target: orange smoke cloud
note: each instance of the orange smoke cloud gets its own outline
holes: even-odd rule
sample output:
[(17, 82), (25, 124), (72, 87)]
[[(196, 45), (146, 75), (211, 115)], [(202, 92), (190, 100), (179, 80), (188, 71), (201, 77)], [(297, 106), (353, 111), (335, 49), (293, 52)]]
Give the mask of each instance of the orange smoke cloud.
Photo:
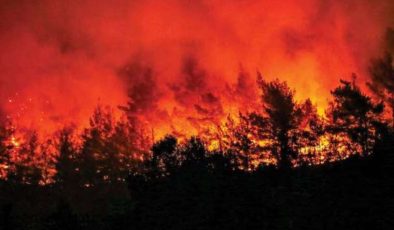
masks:
[(126, 104), (128, 95), (132, 96), (135, 113), (154, 126), (160, 135), (170, 130), (182, 133), (186, 130), (197, 130), (231, 113), (255, 107), (257, 97), (254, 81), (256, 69), (268, 78), (281, 78), (294, 87), (300, 100), (309, 97), (323, 110), (329, 96), (329, 91), (337, 84), (339, 77), (348, 77), (354, 71), (364, 80), (369, 59), (381, 51), (384, 32), (386, 28), (394, 25), (394, 2), (358, 0), (342, 1), (307, 0), (293, 1), (185, 1), (178, 0), (158, 1), (149, 0), (123, 1), (19, 1), (5, 0), (0, 7), (0, 90), (1, 110), (21, 127), (50, 131), (71, 122), (81, 126), (86, 125), (93, 108), (99, 103), (116, 106)]

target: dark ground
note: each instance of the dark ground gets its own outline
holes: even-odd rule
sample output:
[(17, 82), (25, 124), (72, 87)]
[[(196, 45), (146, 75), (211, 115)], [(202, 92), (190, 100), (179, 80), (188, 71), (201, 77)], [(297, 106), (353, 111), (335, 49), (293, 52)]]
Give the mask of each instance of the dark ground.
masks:
[(109, 185), (93, 188), (61, 190), (55, 186), (38, 187), (23, 185), (13, 185), (5, 182), (1, 183), (1, 229), (93, 229), (97, 230), (106, 229), (394, 229), (394, 179), (393, 154), (389, 153), (382, 157), (354, 158), (328, 165), (300, 168), (288, 171), (283, 171), (267, 168), (252, 174), (222, 170), (208, 171), (197, 167), (185, 169), (175, 175), (160, 179), (143, 182), (129, 190), (126, 184)]

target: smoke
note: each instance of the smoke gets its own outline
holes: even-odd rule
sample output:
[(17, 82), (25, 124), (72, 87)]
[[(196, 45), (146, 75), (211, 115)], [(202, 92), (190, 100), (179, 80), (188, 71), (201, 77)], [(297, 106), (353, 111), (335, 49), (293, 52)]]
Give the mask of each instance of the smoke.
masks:
[(388, 28), (386, 32), (386, 51), (393, 55), (394, 55), (394, 29), (392, 28)]
[(299, 100), (309, 97), (323, 109), (329, 97), (329, 90), (336, 86), (339, 78), (346, 78), (353, 72), (357, 73), (361, 82), (366, 81), (368, 61), (382, 51), (387, 28), (394, 25), (394, 1), (351, 0), (347, 1), (318, 0), (282, 1), (193, 1), (173, 0), (163, 1), (143, 0), (127, 1), (115, 0), (111, 1), (91, 0), (84, 1), (16, 0), (3, 0), (0, 6), (0, 108), (21, 127), (29, 127), (51, 131), (67, 123), (73, 123), (84, 126), (97, 103), (108, 104), (114, 107), (126, 104), (129, 94), (135, 113), (149, 122), (160, 127), (158, 133), (170, 130), (197, 130), (211, 122), (215, 122), (227, 114), (254, 107), (257, 97), (254, 80), (257, 69), (268, 79), (279, 78), (285, 80), (296, 89)]

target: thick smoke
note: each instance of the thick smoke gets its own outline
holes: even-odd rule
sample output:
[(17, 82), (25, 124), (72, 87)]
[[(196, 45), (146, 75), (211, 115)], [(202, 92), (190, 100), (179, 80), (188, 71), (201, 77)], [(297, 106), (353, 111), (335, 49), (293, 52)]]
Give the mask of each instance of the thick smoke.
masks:
[(323, 108), (326, 104), (330, 89), (334, 87), (340, 77), (345, 78), (356, 72), (361, 80), (366, 79), (367, 62), (384, 48), (382, 44), (387, 28), (394, 25), (394, 2), (389, 0), (384, 1), (354, 0), (345, 1), (315, 0), (287, 1), (195, 1), (173, 0), (164, 1), (142, 0), (127, 1), (113, 0), (62, 1), (40, 0), (31, 1), (3, 0), (0, 5), (0, 89), (1, 109), (22, 127), (31, 127), (50, 131), (69, 122), (84, 125), (96, 104), (125, 105), (129, 94), (134, 112), (150, 122), (164, 127), (162, 131), (199, 129), (205, 123), (255, 104), (254, 76), (257, 70), (269, 79), (278, 77), (286, 81), (297, 90), (298, 99), (309, 97)]

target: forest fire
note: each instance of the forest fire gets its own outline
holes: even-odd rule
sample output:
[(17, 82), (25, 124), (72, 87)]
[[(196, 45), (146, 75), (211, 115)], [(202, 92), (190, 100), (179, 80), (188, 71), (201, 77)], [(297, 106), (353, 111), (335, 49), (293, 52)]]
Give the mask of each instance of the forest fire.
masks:
[(201, 0), (86, 0), (82, 1), (50, 0), (2, 0), (0, 4), (0, 229), (311, 229), (394, 229), (394, 199), (392, 195), (394, 164), (394, 0), (279, 0), (229, 0), (223, 1)]
[[(278, 3), (266, 2), (229, 2), (225, 4), (216, 4), (203, 1), (189, 5), (176, 1), (157, 3), (150, 1), (131, 3), (120, 1), (109, 8), (105, 2), (88, 1), (81, 5), (61, 3), (45, 2), (38, 4), (7, 1), (2, 7), (2, 30), (9, 30), (2, 35), (1, 89), (2, 95), (9, 103), (2, 103), (3, 110), (21, 126), (37, 129), (41, 132), (51, 132), (68, 123), (84, 127), (97, 103), (108, 104), (115, 108), (126, 103), (128, 90), (135, 88), (134, 95), (140, 114), (146, 118), (159, 136), (172, 131), (196, 130), (201, 123), (209, 118), (225, 117), (229, 114), (236, 114), (245, 107), (255, 108), (252, 103), (258, 99), (252, 88), (257, 68), (270, 79), (277, 77), (287, 81), (289, 85), (297, 90), (297, 100), (309, 98), (318, 105), (319, 114), (323, 114), (330, 96), (328, 91), (334, 88), (340, 77), (346, 77), (355, 71), (360, 77), (360, 86), (366, 79), (367, 61), (379, 53), (386, 28), (391, 25), (391, 3), (387, 1), (379, 4), (365, 1), (348, 13), (346, 3), (326, 3), (310, 0), (296, 3), (290, 1)], [(244, 74), (238, 78), (241, 63)], [(160, 123), (166, 124), (162, 129)]]
[[(390, 49), (393, 3), (389, 1), (344, 3), (309, 0), (297, 2), (283, 1), (276, 3), (265, 1), (230, 1), (220, 4), (207, 1), (185, 2), (173, 0), (164, 2), (144, 1), (139, 2), (119, 1), (115, 3), (87, 1), (82, 4), (47, 1), (37, 4), (20, 1), (6, 1), (1, 8), (1, 62), (0, 95), (3, 100), (1, 104), (6, 146), (14, 152), (32, 151), (35, 158), (39, 158), (38, 149), (56, 149), (48, 154), (57, 156), (62, 143), (59, 139), (63, 129), (72, 129), (73, 147), (83, 155), (85, 148), (89, 148), (88, 140), (98, 138), (103, 142), (117, 138), (120, 143), (115, 144), (121, 157), (143, 160), (150, 156), (150, 146), (170, 134), (183, 141), (198, 135), (210, 151), (240, 151), (240, 155), (248, 155), (251, 165), (243, 168), (252, 169), (261, 164), (277, 164), (280, 156), (275, 156), (285, 148), (296, 149), (301, 158), (315, 156), (310, 164), (317, 164), (345, 158), (355, 153), (368, 153), (371, 140), (368, 132), (357, 145), (348, 146), (342, 133), (328, 132), (337, 120), (336, 114), (330, 112), (333, 90), (338, 86), (340, 78), (350, 79), (351, 73), (358, 73), (357, 83), (346, 83), (343, 90), (366, 91), (365, 83), (369, 81), (371, 59), (379, 56), (385, 50)], [(272, 92), (284, 97), (291, 97), (289, 121), (285, 129), (276, 121), (269, 121), (271, 108), (267, 110), (267, 103), (277, 107), (264, 90), (270, 82), (282, 92)], [(373, 111), (365, 115), (375, 118), (374, 104), (366, 99)], [(99, 158), (108, 150), (96, 150), (94, 158)], [(365, 123), (360, 128), (376, 132)], [(302, 164), (293, 158), (292, 165)], [(283, 147), (280, 138), (288, 142)], [(239, 150), (244, 144), (248, 149)], [(265, 127), (272, 127), (271, 133)]]

